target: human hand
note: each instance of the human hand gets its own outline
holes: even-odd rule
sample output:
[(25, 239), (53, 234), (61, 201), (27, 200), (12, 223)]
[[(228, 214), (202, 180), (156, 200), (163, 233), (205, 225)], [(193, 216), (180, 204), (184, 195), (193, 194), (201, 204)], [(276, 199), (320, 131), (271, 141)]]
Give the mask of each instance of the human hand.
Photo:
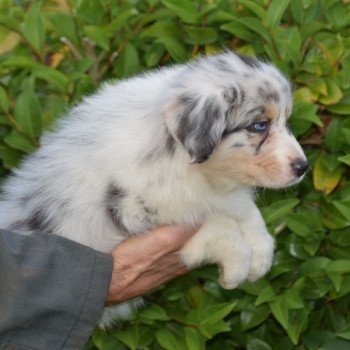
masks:
[(146, 233), (131, 237), (119, 244), (112, 252), (114, 263), (110, 286), (106, 301), (106, 305), (118, 303), (134, 297), (142, 295), (158, 286), (189, 271), (182, 262), (178, 252), (194, 234), (198, 228), (194, 229), (187, 229), (175, 226), (162, 226)]

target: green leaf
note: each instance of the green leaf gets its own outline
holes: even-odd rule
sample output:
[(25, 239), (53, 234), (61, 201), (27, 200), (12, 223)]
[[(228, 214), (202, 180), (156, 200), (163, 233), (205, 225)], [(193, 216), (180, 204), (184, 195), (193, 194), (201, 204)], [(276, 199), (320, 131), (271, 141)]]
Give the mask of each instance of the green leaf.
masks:
[(107, 334), (104, 333), (100, 334), (93, 334), (91, 339), (96, 347), (100, 350), (114, 350), (120, 348), (120, 344), (113, 334)]
[(350, 258), (349, 260), (341, 259), (343, 260), (339, 260), (333, 261), (326, 266), (326, 271), (330, 272), (349, 273), (350, 273)]
[(342, 146), (343, 145), (339, 142), (341, 139), (343, 134), (342, 130), (343, 128), (341, 120), (338, 118), (334, 118), (331, 122), (326, 131), (325, 138), (325, 145), (330, 152), (337, 152), (341, 150)]
[(343, 3), (339, 2), (326, 11), (325, 10), (325, 15), (328, 21), (336, 28), (338, 28), (346, 26), (350, 24), (350, 20), (348, 14), (345, 10), (344, 12), (344, 8)]
[(342, 91), (339, 86), (336, 82), (330, 79), (325, 79), (325, 81), (327, 85), (327, 89), (328, 93), (326, 96), (320, 96), (319, 101), (321, 103), (328, 106), (329, 105), (335, 104), (339, 102), (342, 99), (343, 95)]
[(0, 86), (0, 107), (3, 111), (7, 112), (9, 108), (9, 99), (5, 90)]
[(4, 142), (9, 146), (15, 149), (22, 151), (26, 153), (29, 153), (35, 150), (35, 147), (29, 138), (19, 133), (15, 130), (13, 129), (10, 134), (3, 139)]
[(231, 312), (237, 303), (237, 301), (233, 301), (233, 302), (224, 303), (210, 306), (206, 308), (201, 310), (201, 319), (200, 324), (203, 325), (213, 325), (224, 318), (226, 316)]
[(288, 310), (288, 305), (286, 300), (284, 296), (279, 296), (277, 299), (269, 303), (269, 307), (270, 307), (272, 313), (276, 319), (282, 326), (285, 330), (288, 326), (289, 318)]
[(339, 339), (336, 338), (336, 339), (328, 341), (325, 343), (320, 347), (316, 350), (348, 350), (350, 345), (350, 342), (345, 340)]
[(48, 13), (47, 16), (50, 21), (53, 25), (55, 29), (61, 37), (62, 36), (68, 38), (73, 44), (77, 45), (78, 43), (78, 39), (74, 22), (73, 17), (66, 14), (67, 13), (59, 12), (51, 12), (53, 13)]
[(282, 326), (287, 332), (294, 345), (298, 343), (300, 335), (307, 322), (308, 316), (308, 311), (304, 308), (300, 308), (296, 309), (289, 306), (289, 302), (287, 296), (282, 295), (276, 300), (269, 303), (271, 311), (275, 317)]
[(307, 260), (300, 266), (300, 273), (303, 275), (307, 276), (311, 276), (317, 274), (318, 274), (322, 271), (330, 264), (331, 261), (332, 260), (326, 257), (315, 257)]
[(190, 39), (190, 42), (194, 44), (198, 44), (203, 45), (203, 44), (212, 43), (216, 41), (218, 36), (216, 31), (212, 28), (206, 28), (189, 26), (185, 26), (185, 29)]
[(319, 126), (323, 126), (323, 124), (321, 120), (317, 115), (317, 106), (314, 105), (309, 103), (303, 102), (299, 102), (295, 104), (292, 117), (290, 122), (297, 123), (301, 121), (299, 120), (305, 120), (315, 124)]
[(256, 15), (261, 18), (264, 23), (267, 23), (268, 21), (268, 14), (264, 7), (260, 5), (256, 2), (248, 0), (239, 0), (239, 1), (242, 5), (250, 10)]
[(181, 3), (177, 0), (161, 0), (161, 1), (164, 5), (170, 9), (180, 17), (184, 22), (197, 24), (198, 23), (199, 23), (200, 16), (194, 2), (193, 2), (189, 0), (181, 0)]
[(266, 342), (260, 339), (255, 339), (257, 338), (250, 340), (249, 339), (246, 350), (272, 350), (271, 346)]
[(154, 304), (144, 309), (139, 312), (139, 317), (140, 317), (152, 320), (168, 320), (170, 319), (165, 310), (159, 306), (155, 304)]
[(350, 225), (350, 221), (343, 216), (336, 207), (333, 203), (328, 201), (329, 202), (323, 202), (321, 206), (321, 211), (322, 217), (321, 215), (322, 222), (325, 226), (331, 229), (340, 229), (346, 227)]
[(255, 32), (256, 33), (269, 43), (271, 43), (271, 36), (270, 34), (263, 24), (261, 20), (254, 17), (250, 17), (249, 16), (241, 18), (238, 19), (240, 23), (241, 23), (249, 29)]
[(243, 39), (244, 40), (250, 41), (254, 39), (254, 34), (244, 25), (237, 20), (222, 24), (220, 28), (220, 29), (228, 32), (234, 35), (239, 38)]
[(333, 203), (333, 204), (346, 219), (350, 221), (350, 200), (344, 201), (346, 200), (342, 201), (338, 200), (334, 200)]
[(3, 164), (6, 169), (10, 169), (16, 167), (21, 159), (23, 155), (23, 153), (19, 151), (9, 147), (5, 146), (6, 145), (2, 146), (1, 145), (0, 143), (0, 157), (2, 160)]
[(14, 113), (15, 118), (17, 122), (24, 131), (28, 133), (29, 136), (34, 137), (39, 136), (41, 132), (42, 123), (41, 118), (41, 108), (38, 100), (36, 96), (33, 91), (27, 89), (19, 95), (15, 108)]
[(11, 30), (18, 31), (20, 30), (20, 25), (21, 23), (16, 19), (10, 16), (0, 14), (0, 25), (2, 25), (7, 28)]
[(45, 29), (43, 20), (40, 11), (41, 2), (33, 2), (26, 14), (25, 19), (22, 25), (22, 30), (21, 30), (23, 34), (30, 42), (36, 49), (42, 49), (45, 41)]
[(100, 27), (99, 26), (87, 25), (89, 26), (84, 26), (84, 30), (88, 37), (100, 47), (105, 50), (109, 50), (109, 38), (105, 31)]
[(151, 67), (155, 66), (159, 63), (165, 52), (165, 50), (163, 45), (159, 43), (154, 43), (147, 51), (145, 55), (145, 59), (146, 65), (147, 67)]
[(159, 343), (164, 349), (169, 350), (176, 350), (183, 349), (183, 345), (180, 337), (176, 336), (170, 329), (164, 327), (156, 331), (156, 338)]
[(323, 162), (324, 155), (322, 153), (317, 159), (314, 166), (313, 171), (313, 180), (314, 186), (316, 190), (321, 191), (327, 194), (331, 193), (336, 187), (340, 181), (343, 171), (342, 167), (338, 167), (333, 171), (329, 171), (325, 166)]
[[(282, 30), (278, 30), (275, 34), (275, 39), (278, 51), (282, 59), (287, 61), (292, 62), (296, 65), (300, 64), (301, 60), (301, 56), (300, 52), (302, 40), (298, 27), (292, 27), (286, 28)], [(281, 0), (276, 0), (279, 1)]]
[(3, 61), (1, 64), (5, 67), (16, 67), (28, 69), (33, 71), (37, 77), (44, 79), (53, 84), (62, 91), (65, 91), (68, 83), (68, 78), (64, 74), (57, 70), (45, 66), (36, 62), (29, 58), (25, 57), (13, 57)]
[(272, 29), (273, 28), (280, 24), (280, 22), (291, 0), (272, 0), (269, 6), (268, 11), (269, 21), (269, 25)]
[(350, 115), (350, 103), (338, 103), (335, 105), (329, 106), (328, 105), (327, 110), (335, 114), (342, 115)]
[(222, 320), (212, 325), (208, 324), (203, 324), (199, 326), (199, 329), (202, 334), (206, 337), (210, 339), (214, 337), (216, 335), (220, 333), (227, 332), (231, 330), (231, 327), (224, 321)]
[(163, 38), (167, 37), (179, 39), (181, 38), (180, 31), (179, 33), (178, 27), (174, 22), (170, 21), (159, 21), (151, 25), (144, 30), (141, 35), (142, 38), (147, 37)]
[(139, 57), (138, 52), (135, 46), (130, 42), (128, 42), (125, 46), (123, 51), (120, 54), (117, 59), (117, 61), (115, 66), (115, 70), (118, 77), (127, 77), (133, 74), (139, 70)]
[(321, 78), (317, 78), (309, 85), (312, 90), (319, 94), (326, 95), (327, 95), (328, 91), (326, 82)]
[(128, 346), (131, 350), (135, 350), (138, 348), (139, 338), (140, 338), (139, 327), (136, 325), (132, 326), (131, 326), (126, 329), (120, 330), (118, 329), (113, 332), (113, 335), (119, 340)]
[(349, 166), (350, 166), (350, 154), (348, 154), (345, 156), (338, 157), (338, 159), (339, 161), (344, 163)]
[(186, 327), (185, 330), (185, 337), (187, 348), (190, 350), (205, 350), (205, 339), (201, 333), (196, 329), (194, 328)]
[(185, 61), (187, 57), (187, 53), (185, 48), (181, 41), (171, 37), (161, 37), (159, 40), (166, 48), (172, 58), (177, 62), (181, 62)]
[(76, 9), (76, 16), (84, 21), (88, 23), (97, 25), (102, 23), (104, 19), (105, 15), (104, 3), (100, 0), (80, 0)]
[(291, 211), (294, 207), (298, 205), (300, 201), (297, 199), (284, 199), (272, 204), (272, 205), (262, 208), (262, 213), (266, 223), (268, 224), (284, 216)]
[(349, 340), (350, 340), (350, 324), (348, 325), (343, 329), (337, 333), (337, 336), (344, 339)]
[(276, 298), (276, 293), (272, 286), (270, 284), (269, 286), (260, 292), (255, 302), (256, 307), (257, 306), (264, 303), (275, 300)]
[(300, 335), (307, 324), (309, 311), (308, 313), (307, 309), (303, 308), (304, 309), (290, 309), (289, 312), (289, 325), (287, 329), (286, 330), (288, 334), (294, 345), (298, 344)]
[(262, 306), (250, 309), (251, 310), (243, 310), (240, 315), (240, 317), (242, 329), (244, 331), (254, 327), (260, 324), (266, 320), (270, 314), (270, 311), (268, 307), (264, 305), (262, 305)]

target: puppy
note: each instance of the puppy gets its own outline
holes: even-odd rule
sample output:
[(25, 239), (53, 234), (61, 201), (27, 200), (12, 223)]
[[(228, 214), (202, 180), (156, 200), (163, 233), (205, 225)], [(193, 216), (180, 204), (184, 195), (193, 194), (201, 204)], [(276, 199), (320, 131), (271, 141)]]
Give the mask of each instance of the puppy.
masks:
[[(280, 188), (299, 183), (307, 168), (307, 162), (302, 150), (288, 128), (288, 120), (293, 109), (290, 83), (274, 66), (255, 59), (230, 52), (213, 56), (203, 57), (183, 65), (178, 65), (143, 74), (127, 80), (106, 84), (95, 94), (86, 98), (59, 121), (54, 131), (44, 134), (39, 150), (25, 159), (4, 184), (0, 205), (0, 227), (28, 234), (39, 231), (54, 233), (107, 253), (128, 236), (165, 224), (192, 226), (205, 222), (199, 231), (181, 251), (183, 262), (191, 268), (207, 263), (216, 263), (220, 269), (220, 283), (224, 288), (233, 289), (245, 280), (254, 281), (263, 276), (271, 267), (274, 243), (253, 200), (251, 188), (257, 186)], [(101, 322), (106, 324), (117, 317), (124, 317), (138, 301), (131, 301), (107, 309)]]

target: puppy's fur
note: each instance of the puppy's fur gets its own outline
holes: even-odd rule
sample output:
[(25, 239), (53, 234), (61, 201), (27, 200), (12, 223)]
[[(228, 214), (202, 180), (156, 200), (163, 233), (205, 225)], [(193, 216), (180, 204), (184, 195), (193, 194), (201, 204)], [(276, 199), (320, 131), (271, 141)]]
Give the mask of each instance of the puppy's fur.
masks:
[[(187, 64), (164, 68), (123, 81), (105, 85), (97, 92), (72, 109), (66, 118), (61, 119), (54, 132), (46, 133), (38, 150), (27, 158), (5, 183), (0, 204), (0, 227), (27, 233), (45, 231), (64, 236), (103, 252), (110, 252), (114, 246), (129, 236), (163, 224), (174, 224), (192, 226), (204, 222), (200, 230), (181, 251), (183, 262), (191, 268), (206, 263), (217, 263), (220, 268), (220, 284), (226, 288), (234, 288), (246, 279), (253, 281), (261, 277), (269, 270), (273, 255), (273, 240), (267, 231), (263, 220), (253, 201), (250, 188), (257, 185), (278, 189), (301, 181), (303, 171), (297, 175), (292, 165), (297, 161), (305, 162), (305, 157), (299, 145), (288, 129), (287, 122), (292, 110), (291, 85), (274, 66), (248, 57), (227, 52), (222, 54), (198, 59)], [(104, 322), (128, 313), (132, 303), (128, 302), (108, 310), (104, 317)]]

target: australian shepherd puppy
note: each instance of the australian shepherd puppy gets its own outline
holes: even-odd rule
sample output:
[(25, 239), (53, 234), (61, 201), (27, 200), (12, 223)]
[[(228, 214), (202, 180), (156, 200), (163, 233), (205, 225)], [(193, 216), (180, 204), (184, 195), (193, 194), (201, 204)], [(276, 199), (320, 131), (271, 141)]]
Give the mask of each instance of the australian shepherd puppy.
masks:
[[(255, 59), (230, 52), (203, 57), (188, 63), (145, 73), (127, 80), (104, 84), (97, 93), (87, 97), (60, 120), (54, 131), (44, 134), (39, 150), (25, 159), (4, 184), (0, 205), (0, 227), (27, 234), (42, 231), (60, 235), (107, 253), (130, 235), (139, 234), (153, 227), (165, 224), (188, 226), (203, 224), (198, 232), (181, 251), (183, 262), (191, 268), (207, 263), (216, 263), (220, 269), (220, 284), (225, 288), (234, 288), (245, 280), (254, 281), (266, 274), (272, 263), (274, 243), (254, 202), (251, 189), (255, 186), (281, 188), (299, 183), (308, 167), (304, 153), (287, 126), (292, 109), (291, 83), (272, 65)], [(130, 301), (108, 309), (104, 316), (104, 322), (128, 313), (134, 302)]]

